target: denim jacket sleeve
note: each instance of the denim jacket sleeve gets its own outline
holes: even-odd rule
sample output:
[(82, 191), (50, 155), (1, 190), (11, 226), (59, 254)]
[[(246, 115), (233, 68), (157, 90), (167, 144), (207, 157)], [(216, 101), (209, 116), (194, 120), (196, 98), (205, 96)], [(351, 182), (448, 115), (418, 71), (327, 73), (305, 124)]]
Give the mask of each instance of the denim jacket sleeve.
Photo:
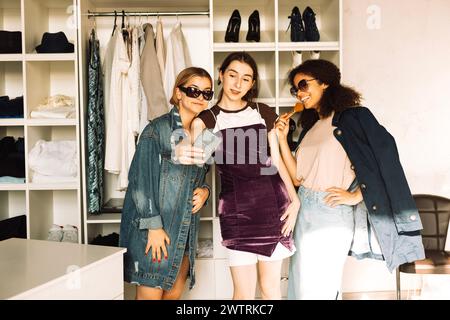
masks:
[(159, 138), (157, 133), (152, 127), (148, 127), (142, 134), (139, 140), (130, 170), (134, 169), (131, 178), (133, 182), (132, 197), (136, 207), (140, 219), (139, 224), (139, 229), (159, 229), (163, 227), (159, 209), (159, 191), (160, 169), (160, 155)]
[[(395, 223), (399, 233), (421, 230), (422, 226), (415, 203), (413, 198), (402, 167), (400, 161), (397, 147), (393, 136), (381, 125), (378, 122), (368, 108), (360, 107), (358, 117), (377, 162), (387, 193), (389, 197)], [(414, 220), (411, 220), (411, 216), (418, 217)]]

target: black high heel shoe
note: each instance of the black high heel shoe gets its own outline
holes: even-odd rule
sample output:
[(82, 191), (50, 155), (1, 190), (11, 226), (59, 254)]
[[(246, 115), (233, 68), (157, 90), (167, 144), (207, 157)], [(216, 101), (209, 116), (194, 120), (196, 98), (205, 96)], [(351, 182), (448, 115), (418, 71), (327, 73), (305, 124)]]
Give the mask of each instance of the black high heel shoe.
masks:
[(316, 24), (315, 13), (310, 7), (306, 7), (306, 8), (303, 13), (303, 19), (305, 27), (306, 40), (309, 41), (319, 41), (320, 39), (320, 34)]
[(241, 22), (241, 17), (239, 11), (235, 9), (232, 14), (232, 15), (229, 20), (225, 36), (225, 42), (239, 42), (239, 34)]
[(248, 32), (246, 38), (247, 41), (252, 41), (259, 42), (260, 40), (260, 23), (259, 14), (258, 10), (255, 10), (250, 16), (248, 22)]
[(288, 18), (291, 20), (288, 28), (288, 30), (290, 26), (291, 28), (290, 38), (292, 42), (303, 42), (306, 40), (305, 31), (304, 24), (303, 26), (302, 16), (298, 7), (294, 7), (292, 10), (291, 14)]

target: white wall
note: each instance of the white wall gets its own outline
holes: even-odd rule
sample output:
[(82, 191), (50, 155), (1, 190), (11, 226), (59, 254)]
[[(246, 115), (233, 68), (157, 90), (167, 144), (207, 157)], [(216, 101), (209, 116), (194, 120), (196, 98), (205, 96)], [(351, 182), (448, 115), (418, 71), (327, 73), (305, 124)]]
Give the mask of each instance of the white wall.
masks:
[[(407, 177), (412, 193), (436, 194), (450, 198), (450, 116), (450, 22), (448, 18), (450, 11), (450, 0), (344, 0), (343, 61), (344, 82), (354, 87), (362, 93), (365, 98), (364, 105), (370, 108), (377, 118), (396, 139), (401, 161)], [(389, 274), (383, 264), (370, 261), (358, 262), (349, 258), (344, 277), (344, 291), (393, 290), (395, 276)]]

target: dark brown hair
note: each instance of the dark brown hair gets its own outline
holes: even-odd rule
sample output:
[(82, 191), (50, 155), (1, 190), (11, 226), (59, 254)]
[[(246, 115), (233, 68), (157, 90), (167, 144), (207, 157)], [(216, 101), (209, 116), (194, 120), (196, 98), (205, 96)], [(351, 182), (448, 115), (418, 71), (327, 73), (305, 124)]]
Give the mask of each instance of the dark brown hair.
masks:
[(341, 84), (341, 74), (339, 68), (330, 61), (320, 59), (318, 60), (307, 60), (292, 70), (289, 74), (288, 80), (291, 85), (295, 87), (294, 80), (295, 76), (300, 73), (315, 78), (319, 83), (328, 85), (323, 94), (318, 104), (320, 107), (318, 112), (314, 109), (307, 109), (302, 112), (300, 116), (299, 123), (303, 129), (308, 129), (312, 127), (319, 118), (319, 114), (323, 117), (327, 117), (331, 115), (333, 111), (340, 112), (351, 107), (359, 105), (362, 99), (361, 94), (356, 91), (352, 88)]
[[(253, 79), (254, 83), (252, 87), (245, 95), (242, 100), (250, 102), (258, 96), (259, 84), (259, 78), (257, 66), (255, 61), (248, 53), (244, 52), (233, 52), (226, 57), (219, 68), (219, 72), (223, 74), (230, 64), (234, 61), (238, 61), (246, 64), (250, 66), (253, 71)], [(218, 102), (220, 101), (223, 95), (223, 89), (221, 89), (218, 98)], [(220, 86), (221, 82), (219, 77), (218, 82)]]

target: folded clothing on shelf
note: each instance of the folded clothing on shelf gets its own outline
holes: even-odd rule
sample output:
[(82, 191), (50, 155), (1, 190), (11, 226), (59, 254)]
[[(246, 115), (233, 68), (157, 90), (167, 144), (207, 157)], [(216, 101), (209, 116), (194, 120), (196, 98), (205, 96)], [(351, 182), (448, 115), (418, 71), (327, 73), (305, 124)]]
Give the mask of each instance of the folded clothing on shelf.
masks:
[(0, 184), (20, 184), (25, 183), (25, 178), (19, 178), (8, 176), (4, 176), (0, 177)]
[(44, 175), (34, 172), (33, 176), (32, 177), (32, 182), (35, 183), (73, 183), (77, 181), (76, 177), (69, 176), (71, 177), (65, 176), (52, 176)]
[(56, 95), (49, 97), (45, 98), (30, 114), (31, 118), (52, 119), (71, 119), (75, 118), (76, 112), (74, 98), (68, 96), (62, 95)]
[(123, 209), (124, 199), (125, 198), (111, 198), (102, 206), (101, 211), (101, 213), (121, 213)]
[(212, 239), (199, 239), (198, 243), (197, 252), (197, 258), (212, 258), (213, 256), (213, 243)]
[(26, 219), (26, 215), (21, 215), (11, 218), (6, 219), (0, 221), (0, 241), (2, 241), (11, 238), (20, 238), (27, 239)]
[(119, 245), (119, 234), (118, 234), (114, 232), (113, 233), (106, 236), (103, 236), (99, 234), (98, 236), (94, 238), (90, 244), (94, 245), (109, 246), (118, 247)]
[(18, 138), (16, 142), (15, 137), (7, 136), (0, 140), (0, 177), (4, 177), (25, 178), (25, 163), (24, 142), (24, 138)]
[(10, 99), (9, 96), (1, 96), (0, 99), (0, 118), (23, 118), (24, 114), (23, 100), (23, 96), (17, 97), (13, 99)]
[(22, 35), (21, 31), (11, 31), (1, 30), (0, 33), (0, 53), (3, 54), (9, 54), (22, 53)]
[(55, 177), (77, 177), (77, 158), (76, 141), (69, 140), (57, 141), (50, 141), (38, 140), (35, 145), (29, 153), (29, 166), (35, 173), (46, 176)]

